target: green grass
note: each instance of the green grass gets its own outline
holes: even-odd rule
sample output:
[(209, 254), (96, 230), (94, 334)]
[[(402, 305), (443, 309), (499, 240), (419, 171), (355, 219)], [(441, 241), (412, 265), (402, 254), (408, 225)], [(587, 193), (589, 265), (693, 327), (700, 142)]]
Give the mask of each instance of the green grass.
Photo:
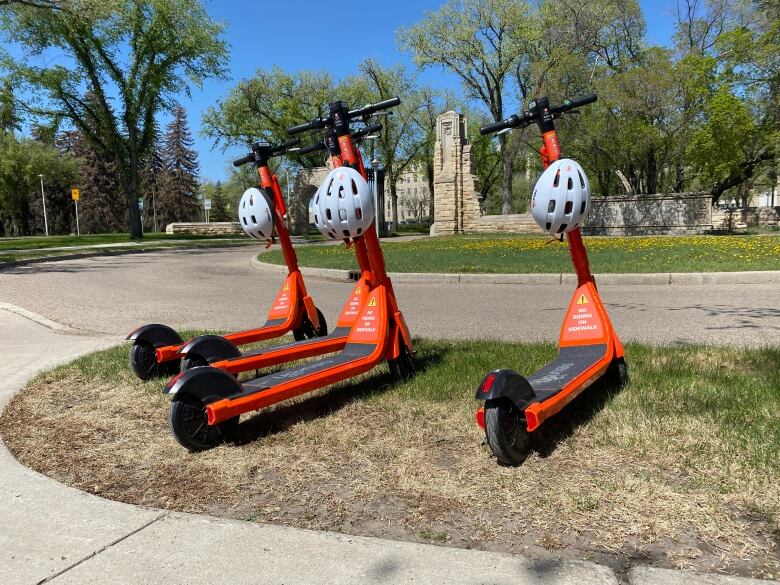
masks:
[[(592, 270), (597, 273), (710, 272), (760, 270), (780, 270), (780, 235), (764, 235), (585, 237)], [(499, 273), (550, 273), (571, 272), (571, 265), (566, 244), (538, 236), (446, 236), (403, 242), (383, 241), (382, 245), (388, 269), (393, 272)], [(355, 268), (354, 252), (342, 246), (300, 247), (297, 252), (301, 265), (306, 266), (345, 269)], [(283, 263), (282, 252), (275, 250), (261, 255), (264, 261), (279, 264)]]
[[(238, 243), (252, 243), (248, 238), (204, 235), (174, 235), (159, 232), (145, 234), (143, 240), (132, 240), (128, 234), (94, 234), (78, 236), (40, 236), (16, 238), (0, 238), (0, 262), (43, 257), (52, 257), (81, 252), (114, 251), (118, 249), (139, 247), (149, 249), (187, 246), (198, 247), (223, 244), (227, 241)], [(86, 246), (107, 245), (116, 245), (104, 248), (77, 248)], [(62, 250), (54, 248), (76, 247), (76, 249)]]
[(518, 468), (499, 467), (492, 458), (474, 421), (476, 387), (488, 370), (507, 366), (527, 375), (555, 356), (555, 347), (545, 343), (507, 343), (488, 340), (443, 341), (415, 340), (417, 375), (406, 383), (394, 384), (385, 367), (258, 413), (242, 415), (243, 442), (192, 456), (172, 439), (165, 420), (169, 399), (160, 392), (162, 380), (139, 382), (127, 369), (127, 344), (86, 356), (40, 375), (11, 400), (0, 420), (2, 439), (21, 462), (75, 487), (124, 502), (310, 528), (522, 553), (522, 544), (535, 544), (555, 550), (574, 546), (574, 559), (598, 550), (605, 555), (647, 555), (648, 563), (773, 578), (779, 560), (775, 542), (780, 526), (780, 348), (747, 349), (707, 346), (661, 347), (633, 343), (625, 347), (630, 382), (620, 390), (598, 382), (534, 433), (533, 454)]

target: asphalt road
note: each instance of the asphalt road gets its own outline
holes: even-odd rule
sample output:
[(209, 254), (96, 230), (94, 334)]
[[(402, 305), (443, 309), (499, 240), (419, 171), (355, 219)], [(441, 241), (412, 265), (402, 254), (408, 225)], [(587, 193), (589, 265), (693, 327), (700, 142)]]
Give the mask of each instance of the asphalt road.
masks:
[[(160, 322), (179, 328), (239, 329), (261, 324), (282, 279), (278, 274), (265, 273), (251, 267), (252, 247), (214, 250), (180, 250), (45, 263), (18, 267), (0, 272), (0, 302), (12, 303), (85, 332), (125, 334), (141, 323)], [(780, 345), (780, 286), (768, 285), (660, 285), (652, 286), (606, 285), (599, 287), (616, 329), (622, 340), (666, 344), (705, 343), (739, 345)], [(555, 340), (572, 290), (567, 286), (507, 285), (396, 284), (397, 296), (413, 335), (437, 338), (495, 338), (507, 340)], [(329, 320), (334, 322), (350, 288), (349, 284), (309, 279), (306, 286)]]

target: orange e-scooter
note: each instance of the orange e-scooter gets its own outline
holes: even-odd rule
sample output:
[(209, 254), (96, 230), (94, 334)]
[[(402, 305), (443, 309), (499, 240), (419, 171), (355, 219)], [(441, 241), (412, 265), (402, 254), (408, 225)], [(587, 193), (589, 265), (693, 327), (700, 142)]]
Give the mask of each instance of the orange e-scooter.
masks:
[[(510, 369), (499, 369), (489, 372), (477, 389), (476, 398), (486, 403), (477, 412), (477, 424), (484, 429), (488, 445), (501, 464), (518, 465), (525, 459), (530, 449), (532, 433), (547, 419), (559, 412), (577, 396), (599, 379), (614, 374), (620, 384), (627, 378), (623, 347), (613, 328), (590, 271), (588, 258), (579, 226), (566, 233), (571, 258), (578, 281), (560, 331), (559, 352), (555, 359), (527, 378)], [(573, 109), (596, 101), (597, 96), (593, 94), (567, 101), (558, 106), (550, 106), (546, 96), (531, 102), (527, 110), (502, 121), (480, 128), (483, 135), (513, 128), (522, 128), (536, 122), (542, 136), (541, 158), (544, 169), (561, 158), (561, 150), (554, 122), (555, 118)]]
[[(357, 262), (361, 274), (340, 314), (335, 328), (327, 335), (300, 340), (287, 344), (242, 351), (227, 338), (215, 335), (204, 335), (193, 339), (181, 348), (180, 353), (185, 356), (182, 361), (182, 370), (208, 365), (225, 370), (233, 374), (265, 368), (305, 358), (327, 354), (342, 350), (346, 344), (350, 331), (357, 321), (359, 313), (370, 289), (370, 265), (364, 240), (358, 240), (353, 243)], [(326, 140), (313, 145), (301, 148), (297, 153), (304, 154), (327, 149), (326, 142), (331, 141), (339, 148), (334, 129), (330, 128), (327, 132)], [(369, 134), (381, 130), (381, 124), (374, 123), (350, 133), (356, 143)], [(235, 162), (241, 164), (246, 163), (246, 157)]]
[[(360, 235), (350, 237), (354, 242), (365, 242), (371, 269), (370, 290), (342, 352), (241, 383), (227, 371), (209, 366), (184, 371), (167, 385), (165, 391), (173, 396), (168, 418), (172, 432), (179, 443), (193, 452), (209, 448), (231, 433), (241, 414), (267, 407), (322, 387), (360, 375), (387, 360), (394, 376), (402, 379), (414, 374), (410, 334), (397, 304), (392, 285), (387, 274), (374, 220)], [(329, 115), (289, 129), (292, 134), (314, 129), (334, 128), (336, 140), (327, 144), (335, 168), (346, 166), (357, 171), (365, 179), (366, 175), (362, 160), (350, 136), (349, 125), (351, 120), (361, 118), (366, 119), (378, 111), (390, 108), (400, 103), (398, 97), (350, 111), (344, 101), (329, 104)]]
[[(275, 216), (275, 230), (289, 271), (270, 309), (265, 322), (261, 327), (229, 334), (223, 337), (236, 346), (279, 337), (291, 331), (297, 340), (325, 335), (327, 331), (327, 323), (306, 290), (303, 279), (284, 219), (286, 209), (278, 182), (268, 167), (268, 159), (281, 155), (301, 141), (294, 139), (274, 147), (266, 142), (256, 142), (252, 147), (252, 153), (236, 162), (243, 164), (250, 161), (255, 163), (261, 186), (274, 206)], [(173, 328), (162, 324), (147, 324), (136, 329), (126, 338), (133, 341), (130, 351), (130, 367), (141, 380), (147, 380), (157, 376), (173, 375), (179, 372), (183, 355), (189, 366), (203, 363), (204, 359), (198, 352), (198, 346), (202, 352), (208, 351), (208, 340), (189, 347), (189, 353), (183, 351), (187, 344)]]

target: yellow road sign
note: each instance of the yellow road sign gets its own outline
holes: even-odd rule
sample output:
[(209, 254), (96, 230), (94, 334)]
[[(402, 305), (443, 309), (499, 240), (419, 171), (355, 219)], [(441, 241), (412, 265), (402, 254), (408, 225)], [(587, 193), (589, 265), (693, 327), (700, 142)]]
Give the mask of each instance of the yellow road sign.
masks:
[(71, 190), (72, 200), (77, 201), (80, 199), (80, 192), (78, 188), (72, 188)]

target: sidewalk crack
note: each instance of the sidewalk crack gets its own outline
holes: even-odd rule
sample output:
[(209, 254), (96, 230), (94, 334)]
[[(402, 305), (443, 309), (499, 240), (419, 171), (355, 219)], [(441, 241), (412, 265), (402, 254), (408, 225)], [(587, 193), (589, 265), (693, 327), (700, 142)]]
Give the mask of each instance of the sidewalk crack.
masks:
[(52, 581), (60, 576), (90, 559), (98, 555), (119, 543), (147, 528), (158, 521), (168, 516), (169, 512), (164, 512), (154, 518), (146, 523), (124, 535), (68, 566), (60, 571), (37, 582), (36, 585), (41, 585)]

